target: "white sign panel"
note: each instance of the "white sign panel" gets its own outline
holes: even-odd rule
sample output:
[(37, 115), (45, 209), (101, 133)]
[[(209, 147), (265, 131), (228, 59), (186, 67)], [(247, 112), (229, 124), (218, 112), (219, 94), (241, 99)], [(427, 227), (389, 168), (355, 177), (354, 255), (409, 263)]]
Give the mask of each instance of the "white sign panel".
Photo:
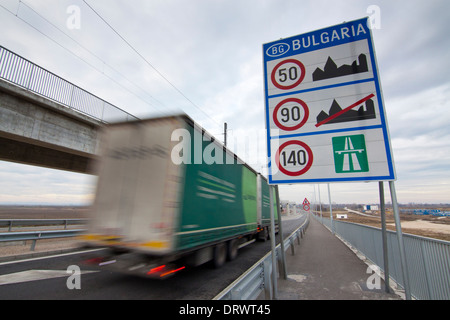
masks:
[(269, 184), (302, 183), (349, 181), (371, 181), (396, 180), (388, 130), (370, 28), (368, 26), (368, 18), (354, 21), (277, 41), (263, 45), (265, 93), (265, 106), (269, 168)]

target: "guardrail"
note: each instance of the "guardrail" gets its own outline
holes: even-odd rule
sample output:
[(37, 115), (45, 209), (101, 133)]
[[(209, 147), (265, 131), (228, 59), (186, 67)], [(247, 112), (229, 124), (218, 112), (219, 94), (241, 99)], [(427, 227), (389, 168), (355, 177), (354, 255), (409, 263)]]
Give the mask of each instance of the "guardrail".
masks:
[(22, 227), (43, 226), (63, 226), (66, 230), (68, 225), (85, 225), (88, 220), (86, 219), (0, 219), (0, 227), (8, 227), (8, 231), (11, 232), (13, 227)]
[(29, 91), (33, 92), (74, 110), (106, 123), (120, 121), (136, 120), (138, 118), (85, 90), (75, 85), (47, 70), (5, 48), (0, 45), (0, 78), (19, 86)]
[(86, 231), (83, 229), (76, 229), (72, 230), (57, 230), (39, 231), (17, 232), (12, 232), (0, 233), (0, 242), (25, 241), (32, 241), (31, 247), (31, 251), (34, 251), (37, 240), (50, 239), (60, 238), (73, 237), (77, 236), (81, 234)]
[[(446, 241), (408, 234), (403, 234), (403, 238), (410, 282), (411, 295), (416, 299), (426, 300), (430, 299), (437, 300), (450, 300), (450, 242)], [(376, 265), (384, 272), (384, 266), (381, 229), (369, 226), (353, 223), (333, 220), (333, 226), (329, 219), (316, 219), (321, 222), (336, 234), (365, 256), (365, 257)], [(404, 289), (402, 270), (397, 237), (395, 232), (387, 230), (388, 258), (389, 277)]]
[[(67, 226), (72, 225), (85, 225), (89, 219), (0, 219), (0, 228), (8, 228), (8, 232), (0, 233), (0, 242), (28, 241), (32, 241), (30, 250), (34, 252), (37, 240), (73, 237), (77, 236), (86, 230), (82, 229), (73, 229), (67, 230)], [(64, 226), (64, 229), (60, 230), (51, 230), (25, 231), (13, 232), (11, 228), (16, 227), (22, 228), (27, 227), (36, 227), (38, 226)]]
[[(272, 281), (272, 252), (269, 252), (242, 275), (215, 297), (212, 300), (255, 300), (264, 290), (266, 299), (271, 299), (273, 294)], [(289, 236), (284, 241), (285, 252), (290, 246), (293, 255), (295, 252), (294, 243), (296, 239), (300, 245), (300, 238), (302, 238), (309, 224), (309, 214), (304, 223)], [(277, 244), (275, 254), (279, 265), (281, 261), (281, 245)]]

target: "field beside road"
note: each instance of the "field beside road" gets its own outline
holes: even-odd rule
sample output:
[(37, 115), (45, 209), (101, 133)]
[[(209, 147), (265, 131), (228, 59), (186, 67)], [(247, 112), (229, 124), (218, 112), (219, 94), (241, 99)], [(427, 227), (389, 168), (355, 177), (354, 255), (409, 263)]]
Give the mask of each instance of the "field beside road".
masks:
[(89, 207), (65, 206), (0, 206), (0, 219), (67, 219), (71, 218), (76, 219), (87, 218)]
[[(88, 207), (52, 206), (0, 206), (0, 219), (79, 219), (86, 218), (89, 209)], [(32, 253), (37, 254), (41, 252), (53, 252), (77, 248), (79, 245), (79, 241), (74, 238), (60, 238), (56, 239), (40, 240), (36, 242), (35, 251), (30, 251), (31, 241), (11, 242), (0, 243), (0, 258), (3, 257), (15, 256)], [(7, 228), (0, 231), (1, 232), (8, 232)], [(12, 231), (20, 231), (18, 227)], [(41, 227), (41, 230), (45, 230), (45, 227)]]
[[(402, 226), (402, 232), (421, 236), (450, 241), (450, 217), (440, 217), (429, 215), (418, 215), (401, 213), (400, 218)], [(343, 210), (333, 210), (333, 219), (340, 221), (349, 222), (367, 225), (379, 228), (381, 228), (381, 221), (380, 214), (376, 213), (364, 213), (371, 216), (365, 216)], [(395, 231), (395, 223), (393, 213), (391, 210), (387, 210), (386, 215), (386, 221), (387, 229)], [(336, 219), (336, 214), (341, 214), (347, 214), (348, 219)], [(328, 211), (322, 211), (323, 217), (329, 219), (330, 216)]]

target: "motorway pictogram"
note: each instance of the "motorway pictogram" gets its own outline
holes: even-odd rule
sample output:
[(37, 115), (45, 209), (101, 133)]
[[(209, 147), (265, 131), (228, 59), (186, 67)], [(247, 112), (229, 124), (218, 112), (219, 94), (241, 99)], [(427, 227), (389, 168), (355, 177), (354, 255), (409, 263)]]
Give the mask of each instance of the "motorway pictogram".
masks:
[(345, 136), (339, 137), (333, 137), (332, 140), (334, 154), (334, 158), (335, 168), (336, 173), (359, 172), (368, 172), (369, 170), (365, 140), (364, 135), (360, 134), (360, 135)]

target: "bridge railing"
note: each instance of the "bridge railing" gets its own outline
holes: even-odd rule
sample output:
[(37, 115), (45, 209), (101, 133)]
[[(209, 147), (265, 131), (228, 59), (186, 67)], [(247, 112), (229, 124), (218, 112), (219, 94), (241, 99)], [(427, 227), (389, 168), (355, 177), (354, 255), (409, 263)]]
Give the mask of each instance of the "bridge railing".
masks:
[(136, 117), (87, 91), (45, 69), (1, 46), (0, 47), (0, 78), (12, 83), (32, 92), (79, 112), (106, 123), (122, 121), (136, 120)]
[[(446, 300), (450, 299), (450, 242), (442, 240), (429, 238), (410, 234), (403, 234), (412, 297), (421, 300)], [(384, 266), (381, 229), (369, 226), (353, 223), (333, 220), (332, 226), (330, 219), (315, 218), (326, 226), (342, 239), (380, 268), (384, 273)], [(395, 281), (400, 287), (404, 288), (400, 256), (396, 232), (387, 230), (388, 264), (390, 279)]]

